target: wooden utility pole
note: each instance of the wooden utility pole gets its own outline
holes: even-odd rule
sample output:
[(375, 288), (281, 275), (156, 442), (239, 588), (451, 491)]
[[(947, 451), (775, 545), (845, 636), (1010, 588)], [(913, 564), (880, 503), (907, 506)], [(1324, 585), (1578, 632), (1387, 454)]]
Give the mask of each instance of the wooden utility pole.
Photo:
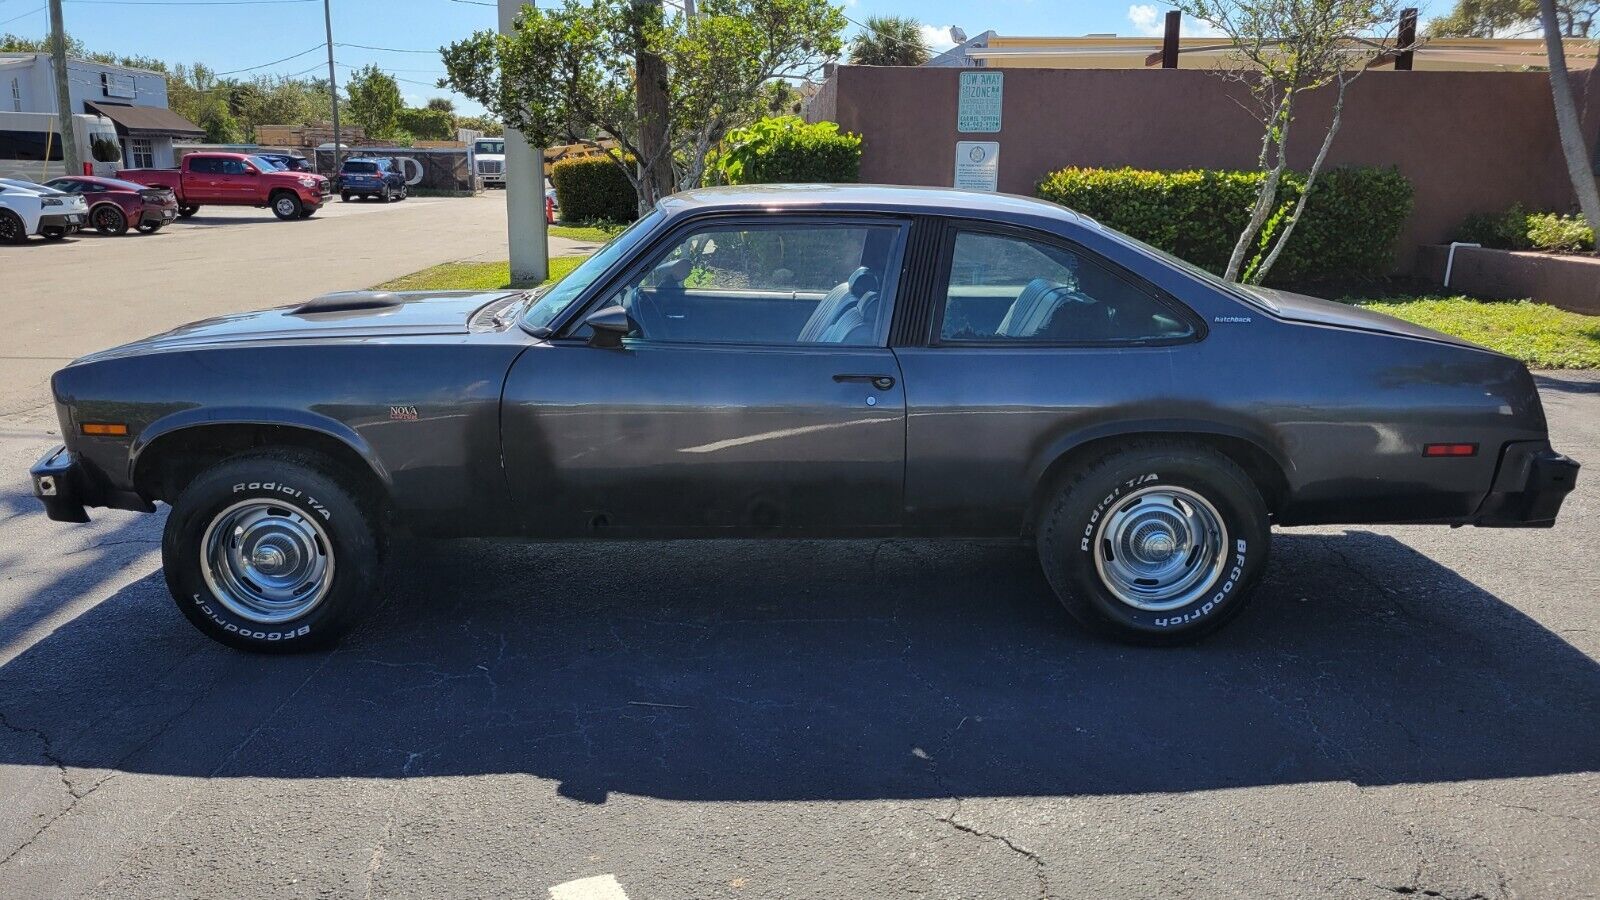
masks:
[(342, 149), (339, 113), (339, 101), (334, 56), (334, 43), (332, 39), (331, 18), (331, 0), (324, 0), (325, 24), (331, 110), (331, 119), (334, 145), (331, 177), (336, 178), (341, 170), (341, 153)]
[(1402, 10), (1400, 15), (1397, 39), (1398, 54), (1395, 59), (1395, 71), (1409, 71), (1413, 69), (1418, 17), (1418, 8), (1410, 7)]
[(64, 164), (66, 175), (83, 175), (82, 161), (78, 153), (69, 88), (69, 74), (67, 69), (66, 36), (63, 21), (62, 0), (49, 0), (49, 14), (51, 30), (51, 54), (53, 63), (58, 114)]
[(1165, 69), (1178, 69), (1178, 62), (1180, 42), (1181, 11), (1173, 10), (1166, 13), (1161, 63), (1161, 67)]

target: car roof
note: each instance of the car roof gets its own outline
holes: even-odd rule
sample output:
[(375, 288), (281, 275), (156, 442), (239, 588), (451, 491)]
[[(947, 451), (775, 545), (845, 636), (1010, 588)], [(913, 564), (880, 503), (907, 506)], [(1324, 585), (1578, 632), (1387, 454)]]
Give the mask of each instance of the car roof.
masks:
[(674, 194), (660, 201), (659, 207), (669, 215), (714, 211), (732, 212), (777, 209), (807, 209), (898, 212), (1004, 218), (1050, 219), (1081, 224), (1087, 221), (1077, 213), (1056, 204), (1024, 196), (948, 188), (868, 184), (766, 184), (705, 188)]
[(382, 158), (354, 157), (349, 157), (344, 160), (343, 163), (358, 162), (368, 162), (377, 163), (387, 161)]

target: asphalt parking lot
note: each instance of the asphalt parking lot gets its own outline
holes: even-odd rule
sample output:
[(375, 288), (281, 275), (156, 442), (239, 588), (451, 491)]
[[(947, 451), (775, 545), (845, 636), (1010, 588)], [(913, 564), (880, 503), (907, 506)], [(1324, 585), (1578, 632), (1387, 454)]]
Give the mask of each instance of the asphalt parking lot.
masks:
[[(28, 493), (24, 469), (54, 438), (40, 382), (5, 382), (0, 441), (0, 897), (551, 897), (550, 887), (609, 876), (570, 896), (647, 898), (756, 897), (1582, 897), (1600, 895), (1600, 485), (1590, 468), (1553, 531), (1419, 528), (1283, 529), (1253, 609), (1200, 647), (1143, 651), (1085, 637), (1051, 600), (1031, 551), (1001, 545), (887, 541), (873, 543), (403, 544), (394, 555), (382, 611), (334, 651), (285, 659), (242, 655), (210, 643), (184, 621), (166, 594), (156, 550), (161, 517), (101, 511), (89, 527), (47, 522)], [(29, 379), (58, 365), (48, 328), (72, 329), (63, 357), (177, 324), (192, 306), (263, 305), (324, 277), (354, 287), (445, 259), (493, 252), (496, 207), (459, 207), (436, 248), (423, 201), (297, 222), (173, 234), (203, 260), (324, 223), (326, 235), (384, 247), (377, 216), (404, 216), (410, 247), (347, 271), (315, 240), (272, 288), (273, 256), (237, 283), (214, 273), (203, 298), (151, 290), (86, 295), (62, 312), (47, 294), (3, 292), (7, 318), (29, 324), (0, 333), (0, 357)], [(1556, 447), (1600, 466), (1600, 376), (1566, 374), (1540, 378)], [(479, 215), (475, 250), (446, 248)]]

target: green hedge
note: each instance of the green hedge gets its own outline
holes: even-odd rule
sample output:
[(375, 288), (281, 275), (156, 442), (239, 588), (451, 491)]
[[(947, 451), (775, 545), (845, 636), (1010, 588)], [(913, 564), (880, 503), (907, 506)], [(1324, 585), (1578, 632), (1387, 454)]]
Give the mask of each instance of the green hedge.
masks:
[[(1245, 226), (1265, 173), (1211, 170), (1164, 172), (1124, 169), (1068, 168), (1048, 175), (1037, 185), (1036, 196), (1067, 206), (1114, 228), (1219, 274), (1224, 271), (1237, 237)], [(1394, 245), (1413, 205), (1410, 182), (1393, 168), (1346, 168), (1321, 172), (1303, 216), (1267, 279), (1272, 282), (1386, 274), (1392, 264)], [(1298, 198), (1305, 179), (1301, 173), (1287, 173), (1281, 184), (1275, 210), (1262, 230), (1257, 253), (1262, 256)]]
[(1475, 213), (1466, 217), (1452, 236), (1452, 240), (1479, 244), (1488, 248), (1511, 250), (1525, 250), (1534, 249), (1555, 252), (1576, 252), (1595, 249), (1595, 233), (1580, 216), (1562, 215), (1555, 213), (1530, 213), (1518, 204), (1500, 213)]
[(734, 129), (727, 137), (725, 150), (716, 158), (715, 169), (723, 184), (798, 183), (852, 183), (858, 181), (863, 141), (857, 134), (839, 133), (837, 124), (832, 122), (807, 123), (795, 116), (765, 118), (746, 128)]
[(560, 217), (563, 222), (630, 222), (637, 218), (638, 202), (635, 190), (627, 176), (612, 159), (600, 156), (558, 161), (552, 167), (551, 180), (557, 195)]

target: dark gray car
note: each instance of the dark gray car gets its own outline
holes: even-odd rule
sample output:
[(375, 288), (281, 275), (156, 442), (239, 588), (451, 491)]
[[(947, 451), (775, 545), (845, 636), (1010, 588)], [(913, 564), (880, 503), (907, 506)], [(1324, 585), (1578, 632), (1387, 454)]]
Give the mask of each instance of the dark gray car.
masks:
[(1344, 305), (1231, 285), (1055, 205), (1014, 197), (914, 188), (785, 186), (697, 191), (671, 197), (553, 287), (533, 292), (337, 293), (291, 307), (210, 320), (74, 362), (52, 381), (66, 442), (32, 469), (35, 490), (54, 519), (86, 522), (85, 505), (144, 510), (171, 503), (163, 544), (166, 579), (181, 609), (202, 631), (237, 648), (285, 650), (321, 645), (347, 629), (373, 601), (388, 535), (576, 538), (925, 536), (1032, 540), (1060, 600), (1084, 624), (1123, 639), (1170, 644), (1199, 637), (1238, 613), (1266, 563), (1269, 525), (1397, 522), (1550, 527), (1579, 466), (1551, 449), (1535, 384), (1520, 362), (1441, 334)]

